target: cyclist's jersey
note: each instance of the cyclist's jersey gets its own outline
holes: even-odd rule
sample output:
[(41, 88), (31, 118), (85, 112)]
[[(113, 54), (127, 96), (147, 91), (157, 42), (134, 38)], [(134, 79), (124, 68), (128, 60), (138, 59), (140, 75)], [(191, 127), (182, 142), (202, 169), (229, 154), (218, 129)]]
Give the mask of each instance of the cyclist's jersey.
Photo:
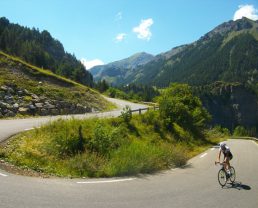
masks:
[(231, 152), (229, 147), (225, 145), (225, 148), (221, 148), (220, 146), (220, 149), (224, 155), (224, 157), (229, 157), (230, 159), (230, 161), (233, 157), (232, 153)]
[(220, 146), (220, 150), (224, 153), (222, 154), (228, 154), (230, 152), (230, 148), (229, 147), (225, 145), (225, 148), (221, 148)]

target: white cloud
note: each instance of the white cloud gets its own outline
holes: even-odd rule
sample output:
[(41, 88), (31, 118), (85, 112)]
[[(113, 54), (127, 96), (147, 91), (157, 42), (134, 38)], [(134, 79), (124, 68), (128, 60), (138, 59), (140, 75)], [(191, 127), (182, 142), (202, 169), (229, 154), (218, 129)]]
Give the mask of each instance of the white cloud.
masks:
[(84, 65), (87, 70), (88, 70), (95, 66), (100, 65), (104, 65), (104, 62), (99, 59), (89, 60), (85, 60), (87, 59), (83, 58), (80, 60), (83, 65)]
[(122, 20), (122, 15), (123, 17), (122, 12), (118, 12), (115, 17), (115, 20), (118, 21)]
[(258, 10), (252, 5), (238, 5), (239, 9), (235, 12), (233, 19), (234, 21), (238, 19), (241, 19), (242, 17), (246, 17), (253, 20), (258, 20)]
[(152, 18), (148, 18), (150, 19), (141, 20), (141, 24), (140, 22), (139, 26), (133, 28), (133, 32), (137, 33), (137, 37), (140, 39), (141, 39), (149, 41), (152, 35), (152, 34), (150, 30), (151, 25), (154, 23)]
[(124, 33), (120, 33), (116, 36), (115, 40), (116, 38), (116, 42), (120, 42), (124, 40), (126, 36), (126, 34)]

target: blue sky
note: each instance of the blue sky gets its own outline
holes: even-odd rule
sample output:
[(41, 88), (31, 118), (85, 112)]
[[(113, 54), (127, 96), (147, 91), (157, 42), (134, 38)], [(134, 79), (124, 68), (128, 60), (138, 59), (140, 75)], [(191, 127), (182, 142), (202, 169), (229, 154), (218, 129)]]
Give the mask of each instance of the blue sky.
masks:
[(38, 28), (40, 31), (44, 30), (48, 30), (54, 38), (58, 39), (63, 44), (66, 51), (74, 54), (79, 60), (83, 59), (85, 64), (90, 64), (92, 60), (98, 60), (107, 63), (128, 57), (138, 52), (144, 51), (155, 55), (180, 45), (190, 43), (198, 39), (218, 25), (226, 21), (232, 20), (235, 16), (248, 15), (254, 19), (258, 19), (258, 0), (0, 0), (0, 16), (5, 16), (12, 22), (25, 26)]

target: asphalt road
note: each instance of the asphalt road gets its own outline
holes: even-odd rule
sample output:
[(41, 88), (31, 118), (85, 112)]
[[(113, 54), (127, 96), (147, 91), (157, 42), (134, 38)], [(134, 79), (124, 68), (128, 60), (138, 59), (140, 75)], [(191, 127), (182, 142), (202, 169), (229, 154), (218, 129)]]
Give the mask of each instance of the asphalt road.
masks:
[[(234, 155), (232, 163), (236, 170), (236, 183), (233, 185), (229, 184), (225, 187), (221, 188), (217, 181), (217, 173), (220, 167), (213, 165), (218, 153), (218, 148), (212, 148), (194, 158), (189, 161), (187, 167), (170, 170), (153, 175), (143, 175), (139, 177), (101, 179), (50, 179), (27, 177), (14, 175), (0, 170), (0, 207), (7, 208), (67, 208), (125, 208), (137, 207), (141, 208), (192, 207), (204, 208), (211, 207), (219, 207), (236, 208), (240, 207), (251, 208), (258, 208), (258, 146), (256, 142), (245, 140), (229, 140), (228, 143)], [(17, 126), (10, 121), (9, 126), (15, 128)], [(0, 126), (2, 135), (2, 124)]]

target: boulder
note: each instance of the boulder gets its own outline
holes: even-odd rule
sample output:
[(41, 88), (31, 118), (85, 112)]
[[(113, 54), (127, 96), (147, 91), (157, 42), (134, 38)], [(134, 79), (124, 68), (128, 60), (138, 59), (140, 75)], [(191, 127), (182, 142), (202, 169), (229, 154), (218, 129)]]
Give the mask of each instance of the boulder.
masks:
[(23, 115), (28, 114), (29, 109), (28, 108), (20, 107), (19, 106), (18, 112)]
[(40, 108), (39, 109), (43, 108), (43, 105), (45, 104), (41, 103), (35, 103), (36, 108)]
[(7, 108), (7, 106), (8, 104), (4, 102), (0, 101), (0, 108), (4, 108), (2, 109)]
[(40, 100), (38, 96), (34, 94), (31, 94), (32, 99), (36, 101), (37, 102)]
[(18, 109), (19, 108), (19, 104), (18, 103), (14, 103), (16, 104), (13, 104), (13, 108)]
[(35, 110), (37, 108), (32, 104), (31, 104), (28, 106), (29, 110)]
[(4, 85), (3, 86), (2, 85), (0, 89), (4, 91), (8, 91), (8, 87)]
[(15, 113), (12, 111), (8, 110), (8, 111), (5, 115), (5, 117), (15, 117), (16, 113)]
[(45, 103), (44, 108), (47, 109), (54, 109), (55, 107), (56, 106), (49, 103)]

